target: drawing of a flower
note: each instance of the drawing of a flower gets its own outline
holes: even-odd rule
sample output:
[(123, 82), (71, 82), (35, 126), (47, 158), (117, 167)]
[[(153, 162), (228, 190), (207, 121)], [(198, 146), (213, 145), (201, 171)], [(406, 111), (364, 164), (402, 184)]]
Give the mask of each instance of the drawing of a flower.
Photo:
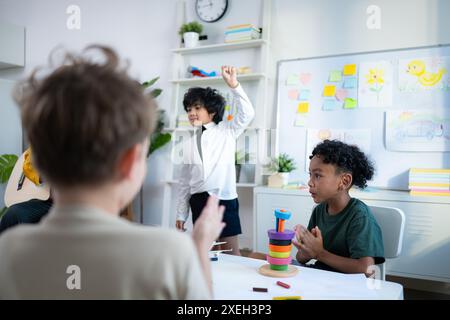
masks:
[(369, 69), (369, 74), (366, 74), (366, 78), (368, 83), (372, 85), (377, 84), (384, 84), (384, 78), (383, 80), (384, 74), (384, 70), (376, 68), (372, 68), (374, 69)]
[(379, 97), (380, 93), (383, 88), (384, 80), (384, 70), (376, 67), (374, 68), (369, 69), (369, 73), (365, 75), (367, 82), (370, 86), (370, 91), (374, 92), (377, 96), (377, 102), (379, 102)]

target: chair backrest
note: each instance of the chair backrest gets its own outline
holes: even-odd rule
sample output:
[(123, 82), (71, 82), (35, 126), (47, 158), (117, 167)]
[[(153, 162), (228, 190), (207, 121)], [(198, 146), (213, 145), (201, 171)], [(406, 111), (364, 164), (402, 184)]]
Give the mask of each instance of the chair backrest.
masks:
[(383, 238), (385, 258), (395, 258), (400, 255), (402, 248), (403, 237), (405, 225), (405, 216), (402, 210), (397, 208), (389, 207), (369, 206), (372, 213), (381, 229)]

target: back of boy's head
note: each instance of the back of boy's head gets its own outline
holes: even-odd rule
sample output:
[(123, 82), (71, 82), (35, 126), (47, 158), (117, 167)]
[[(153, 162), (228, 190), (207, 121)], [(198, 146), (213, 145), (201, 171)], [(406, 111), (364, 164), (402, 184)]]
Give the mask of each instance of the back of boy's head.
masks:
[(43, 177), (53, 186), (72, 186), (101, 184), (117, 178), (116, 174), (119, 161), (124, 152), (138, 143), (144, 142), (154, 128), (155, 118), (155, 106), (150, 97), (144, 96), (142, 86), (127, 75), (126, 68), (120, 66), (119, 56), (110, 48), (98, 46), (87, 47), (84, 53), (92, 51), (101, 53), (104, 62), (95, 62), (84, 54), (79, 55), (66, 54), (61, 64), (49, 75), (41, 79), (37, 79), (37, 70), (17, 88), (15, 95), (21, 111), (22, 124), (33, 151), (33, 163)]
[(224, 112), (226, 102), (223, 96), (215, 89), (209, 87), (205, 88), (197, 87), (193, 87), (186, 92), (184, 96), (183, 103), (185, 111), (189, 108), (197, 104), (201, 104), (205, 107), (209, 114), (215, 113), (213, 120), (217, 125), (222, 120)]
[(372, 179), (374, 172), (374, 168), (372, 163), (367, 157), (357, 146), (349, 145), (337, 140), (324, 140), (323, 142), (318, 144), (314, 149), (310, 158), (311, 159), (315, 156), (319, 157), (324, 163), (336, 166), (336, 173), (346, 172), (352, 174), (352, 185), (355, 185), (361, 188), (365, 188), (367, 185), (367, 181)]

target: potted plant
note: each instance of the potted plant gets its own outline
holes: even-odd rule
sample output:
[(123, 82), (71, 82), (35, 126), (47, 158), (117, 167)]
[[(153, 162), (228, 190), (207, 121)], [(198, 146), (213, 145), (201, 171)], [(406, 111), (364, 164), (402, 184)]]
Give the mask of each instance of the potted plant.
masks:
[[(4, 184), (4, 183), (8, 182), (9, 179), (11, 175), (13, 169), (18, 159), (18, 156), (13, 154), (2, 154), (4, 155), (0, 155), (0, 184)], [(0, 210), (0, 219), (5, 212), (7, 208), (5, 207), (1, 209)]]
[(273, 158), (268, 168), (274, 173), (269, 177), (268, 182), (269, 187), (282, 187), (288, 184), (289, 180), (289, 173), (296, 169), (295, 161), (286, 154), (282, 153), (277, 157)]
[(201, 34), (203, 30), (203, 26), (198, 22), (194, 21), (193, 22), (182, 24), (182, 25), (179, 30), (179, 35), (183, 37), (185, 48), (192, 48), (197, 46)]
[[(149, 149), (147, 153), (147, 158), (151, 154), (156, 150), (162, 147), (166, 144), (171, 140), (171, 133), (163, 133), (164, 126), (165, 122), (165, 110), (158, 109), (158, 118), (157, 125), (155, 129), (150, 138), (150, 144)], [(155, 84), (159, 77), (152, 79), (141, 84), (146, 89), (150, 88), (151, 86)], [(154, 98), (158, 97), (162, 93), (162, 89), (156, 88), (150, 90), (149, 94)]]
[(244, 164), (248, 161), (250, 161), (251, 155), (248, 153), (243, 152), (242, 150), (239, 150), (235, 152), (235, 157), (236, 177), (236, 182), (239, 182), (240, 178), (240, 174), (242, 166), (242, 164)]

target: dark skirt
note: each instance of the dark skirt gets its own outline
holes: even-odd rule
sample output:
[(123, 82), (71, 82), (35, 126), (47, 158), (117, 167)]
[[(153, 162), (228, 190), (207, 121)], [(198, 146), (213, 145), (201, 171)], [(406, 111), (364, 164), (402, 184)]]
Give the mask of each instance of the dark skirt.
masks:
[(53, 202), (51, 199), (47, 200), (41, 200), (33, 199), (26, 202), (16, 204), (9, 207), (5, 213), (0, 220), (0, 234), (7, 229), (19, 224), (38, 223), (50, 210), (52, 206)]
[[(239, 203), (237, 198), (230, 200), (220, 200), (219, 205), (225, 206), (225, 210), (223, 220), (226, 224), (219, 238), (234, 236), (242, 233), (239, 215)], [(209, 195), (206, 191), (201, 193), (197, 193), (192, 195), (189, 201), (192, 213), (193, 223), (197, 220), (206, 204)]]

